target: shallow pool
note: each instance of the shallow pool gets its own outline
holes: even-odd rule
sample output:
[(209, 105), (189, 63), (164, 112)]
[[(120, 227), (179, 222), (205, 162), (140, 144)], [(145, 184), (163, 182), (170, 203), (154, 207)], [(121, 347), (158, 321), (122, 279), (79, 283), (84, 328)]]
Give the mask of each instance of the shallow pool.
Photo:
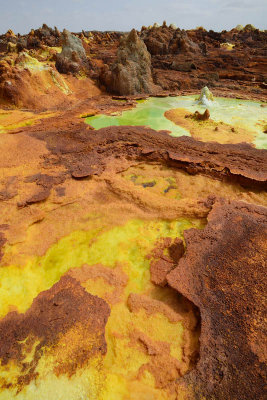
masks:
[[(129, 125), (140, 126), (147, 126), (157, 130), (168, 130), (172, 136), (183, 136), (181, 135), (191, 136), (185, 128), (181, 127), (164, 117), (164, 113), (168, 110), (178, 108), (184, 108), (191, 112), (198, 110), (202, 112), (208, 107), (197, 104), (196, 100), (198, 96), (195, 96), (188, 96), (157, 98), (150, 98), (145, 101), (138, 102), (137, 106), (134, 108), (115, 115), (106, 115), (102, 114), (87, 118), (86, 122), (96, 129), (111, 126)], [(267, 149), (267, 134), (263, 134), (263, 125), (267, 118), (267, 107), (262, 107), (263, 103), (259, 102), (235, 99), (223, 98), (215, 98), (215, 100), (209, 108), (212, 119), (217, 122), (221, 121), (234, 126), (244, 128), (258, 134), (253, 144), (258, 148), (263, 148)]]

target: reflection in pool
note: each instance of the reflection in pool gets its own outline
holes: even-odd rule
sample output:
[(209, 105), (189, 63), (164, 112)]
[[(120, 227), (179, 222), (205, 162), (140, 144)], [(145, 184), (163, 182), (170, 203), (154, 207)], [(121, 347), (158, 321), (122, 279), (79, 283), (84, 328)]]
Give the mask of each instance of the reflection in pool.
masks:
[[(145, 101), (139, 102), (135, 108), (128, 110), (116, 115), (106, 115), (100, 114), (86, 119), (86, 123), (90, 124), (93, 128), (98, 129), (110, 126), (128, 125), (143, 126), (148, 126), (156, 130), (166, 130), (170, 131), (172, 136), (180, 136), (184, 135), (191, 136), (185, 128), (181, 127), (164, 117), (164, 113), (168, 110), (178, 108), (184, 108), (191, 112), (198, 110), (202, 112), (206, 107), (196, 103), (197, 95), (195, 96), (183, 96), (177, 97), (155, 98), (152, 97)], [(212, 119), (217, 122), (222, 121), (233, 126), (245, 128), (257, 135), (254, 143), (257, 148), (263, 148), (267, 149), (267, 135), (263, 133), (264, 120), (266, 120), (267, 108), (260, 106), (264, 103), (237, 99), (221, 98), (215, 98), (215, 100), (209, 109)]]

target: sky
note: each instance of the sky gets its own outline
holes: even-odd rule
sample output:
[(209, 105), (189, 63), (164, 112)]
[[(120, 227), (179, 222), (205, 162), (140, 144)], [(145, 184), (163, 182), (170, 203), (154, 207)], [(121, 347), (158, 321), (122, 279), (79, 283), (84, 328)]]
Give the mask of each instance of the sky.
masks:
[(36, 29), (44, 23), (52, 27), (57, 26), (61, 31), (64, 27), (73, 32), (78, 32), (82, 30), (109, 30), (128, 31), (132, 28), (140, 29), (143, 25), (147, 26), (157, 22), (161, 24), (166, 19), (167, 24), (174, 23), (178, 28), (189, 29), (201, 26), (208, 30), (220, 31), (224, 29), (230, 30), (238, 24), (245, 25), (249, 23), (260, 29), (267, 29), (267, 0), (238, 0), (234, 1), (226, 0), (101, 0), (12, 0), (10, 4), (8, 0), (0, 0), (0, 34), (4, 33), (10, 28), (16, 33), (26, 34), (33, 28)]

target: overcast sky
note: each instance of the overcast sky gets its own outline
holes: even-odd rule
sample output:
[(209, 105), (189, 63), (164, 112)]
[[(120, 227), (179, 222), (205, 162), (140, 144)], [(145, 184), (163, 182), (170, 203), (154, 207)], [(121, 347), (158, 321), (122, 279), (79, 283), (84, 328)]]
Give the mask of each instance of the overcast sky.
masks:
[(57, 26), (60, 30), (66, 28), (72, 31), (91, 30), (116, 30), (127, 31), (134, 27), (140, 29), (143, 24), (147, 26), (156, 22), (161, 23), (165, 19), (168, 24), (173, 23), (181, 28), (188, 29), (202, 26), (208, 30), (211, 29), (219, 31), (225, 29), (229, 30), (238, 24), (245, 25), (250, 23), (260, 29), (266, 29), (267, 0), (238, 0), (234, 1), (226, 0), (11, 0), (0, 0), (0, 33), (4, 33), (10, 28), (16, 33), (28, 33), (32, 27), (36, 29), (45, 23), (52, 27)]

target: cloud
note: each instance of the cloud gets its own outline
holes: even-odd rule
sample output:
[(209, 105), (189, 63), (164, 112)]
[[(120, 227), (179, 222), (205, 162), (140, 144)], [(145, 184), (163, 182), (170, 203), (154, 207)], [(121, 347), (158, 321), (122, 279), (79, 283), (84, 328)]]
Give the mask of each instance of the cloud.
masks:
[(238, 0), (234, 2), (231, 2), (227, 1), (226, 4), (222, 5), (222, 8), (227, 9), (245, 10), (246, 8), (247, 10), (251, 9), (255, 10), (256, 9), (263, 8), (261, 9), (267, 8), (267, 4), (265, 0), (254, 0), (253, 2), (249, 0)]
[(10, 3), (4, 0), (0, 0), (1, 4), (0, 21), (0, 28), (4, 34), (10, 27), (16, 32), (27, 33), (32, 28), (38, 28), (44, 22), (51, 26), (55, 25), (60, 29), (67, 27), (70, 31), (93, 30), (129, 30), (133, 27), (139, 29), (143, 25), (148, 25), (165, 20), (169, 23), (174, 23), (181, 28), (188, 29), (201, 25), (208, 29), (219, 30), (230, 29), (238, 24), (244, 25), (250, 23), (261, 29), (266, 29), (266, 23), (267, 5), (266, 0), (238, 0), (234, 1), (226, 0), (169, 0), (165, 1), (159, 0), (37, 0), (13, 0), (11, 10)]

